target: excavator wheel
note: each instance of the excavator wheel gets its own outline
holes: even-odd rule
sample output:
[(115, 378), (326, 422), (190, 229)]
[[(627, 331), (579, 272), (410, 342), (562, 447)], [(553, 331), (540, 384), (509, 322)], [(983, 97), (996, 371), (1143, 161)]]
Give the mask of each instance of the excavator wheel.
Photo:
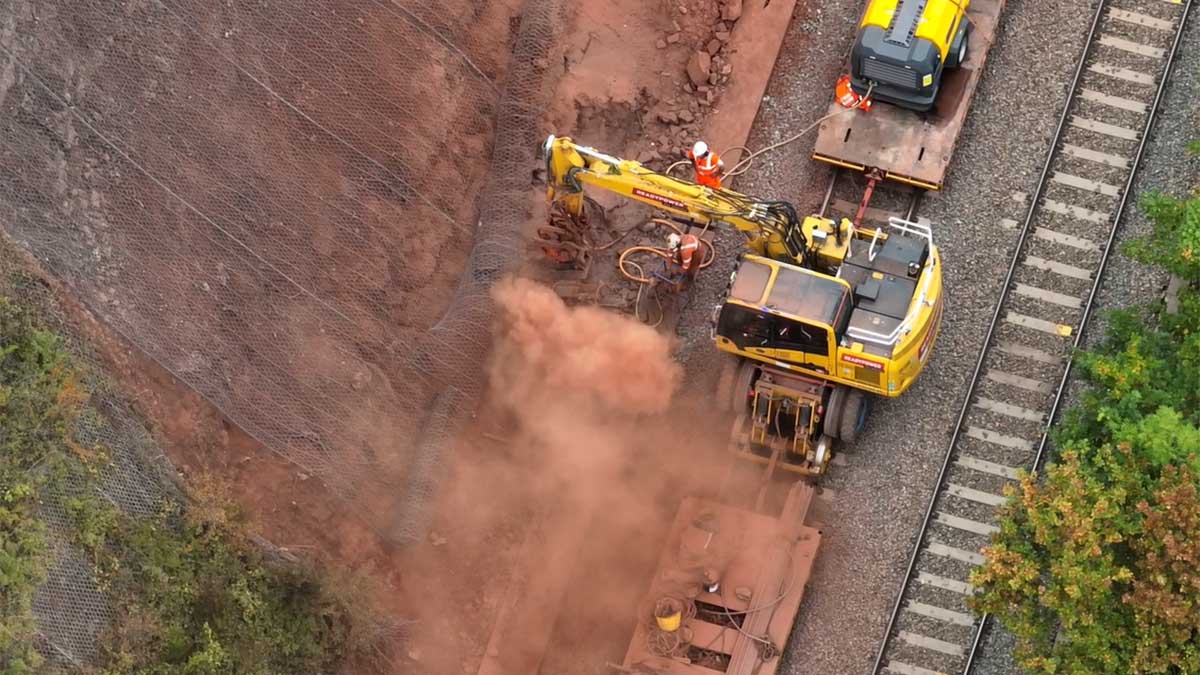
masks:
[(746, 359), (741, 359), (734, 377), (732, 391), (729, 399), (733, 412), (738, 413), (747, 412), (750, 408), (750, 394), (759, 373), (758, 367), (753, 361)]
[(844, 444), (854, 444), (864, 428), (869, 410), (870, 400), (862, 390), (853, 389), (848, 391), (841, 412), (838, 424), (838, 436)]
[(833, 388), (826, 405), (826, 409), (823, 424), (824, 433), (834, 438), (841, 438), (839, 433), (841, 414), (847, 395), (850, 390), (844, 386), (838, 385)]

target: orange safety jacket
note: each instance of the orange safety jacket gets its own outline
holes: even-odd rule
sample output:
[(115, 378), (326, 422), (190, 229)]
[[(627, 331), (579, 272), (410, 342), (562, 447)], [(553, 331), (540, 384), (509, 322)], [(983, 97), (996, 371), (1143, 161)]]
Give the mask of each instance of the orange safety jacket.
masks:
[(700, 157), (696, 157), (690, 149), (686, 152), (688, 159), (692, 161), (694, 165), (697, 183), (712, 188), (721, 188), (720, 172), (723, 167), (723, 162), (717, 153), (711, 151)]
[(684, 234), (681, 238), (681, 243), (679, 249), (679, 259), (681, 270), (685, 273), (690, 271), (696, 256), (696, 253), (700, 247), (700, 241), (697, 236), (690, 234)]

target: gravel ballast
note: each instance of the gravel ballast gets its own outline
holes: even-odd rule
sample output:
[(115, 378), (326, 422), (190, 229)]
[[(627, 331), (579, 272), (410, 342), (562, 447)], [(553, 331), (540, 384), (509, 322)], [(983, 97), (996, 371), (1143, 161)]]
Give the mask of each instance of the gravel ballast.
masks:
[[(1050, 3), (1033, 0), (1009, 0), (982, 82), (949, 171), (945, 191), (925, 196), (919, 214), (932, 221), (945, 265), (947, 311), (932, 362), (914, 388), (900, 399), (878, 402), (863, 438), (822, 483), (832, 493), (823, 542), (781, 673), (867, 674), (875, 657), (931, 493), (1019, 233), (1004, 220), (1023, 221), (1027, 207), (1022, 196), (1034, 191), (1096, 3)], [(798, 7), (750, 141), (752, 149), (776, 142), (811, 124), (823, 112), (848, 50), (863, 4), (858, 0), (834, 0)], [(1190, 102), (1197, 99), (1200, 36), (1193, 16), (1162, 114), (1136, 190), (1165, 189), (1180, 193), (1198, 167), (1182, 149), (1197, 134)], [(791, 200), (803, 214), (819, 207), (830, 169), (811, 160), (812, 136), (759, 159), (734, 188), (754, 195)], [(689, 385), (714, 386), (719, 363), (708, 339), (708, 309), (718, 301), (734, 257), (724, 257), (699, 281), (680, 329)], [(1100, 296), (1100, 309), (1126, 305), (1160, 294), (1164, 279), (1115, 254)], [(997, 631), (987, 639), (978, 673), (1019, 673), (1007, 656), (1012, 641)], [(1130, 209), (1120, 239), (1142, 232), (1144, 220)], [(722, 233), (717, 242), (723, 252), (738, 249), (738, 237)]]

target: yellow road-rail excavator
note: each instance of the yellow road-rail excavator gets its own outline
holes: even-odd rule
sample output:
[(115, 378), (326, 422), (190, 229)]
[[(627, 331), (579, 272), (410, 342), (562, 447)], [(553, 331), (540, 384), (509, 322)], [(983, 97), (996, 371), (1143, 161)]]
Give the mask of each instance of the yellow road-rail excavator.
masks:
[(865, 229), (816, 215), (800, 219), (794, 207), (785, 201), (757, 199), (725, 188), (714, 189), (653, 171), (636, 162), (621, 159), (553, 135), (544, 144), (551, 222), (539, 232), (539, 245), (559, 261), (589, 250), (584, 187), (604, 189), (665, 211), (686, 224), (709, 228), (731, 227), (744, 235), (747, 251), (741, 254), (721, 302), (713, 310), (712, 334), (716, 347), (737, 357), (737, 365), (723, 374), (717, 404), (738, 414), (746, 429), (738, 452), (749, 458), (804, 474), (823, 474), (837, 439), (851, 444), (863, 429), (871, 396), (897, 397), (909, 388), (927, 363), (940, 326), (942, 303), (941, 262), (929, 226), (893, 218), (886, 228)]

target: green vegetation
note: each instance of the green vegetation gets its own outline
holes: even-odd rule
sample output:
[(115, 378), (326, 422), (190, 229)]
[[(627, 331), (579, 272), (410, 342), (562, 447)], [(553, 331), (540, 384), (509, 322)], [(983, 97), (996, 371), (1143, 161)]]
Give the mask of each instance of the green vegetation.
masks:
[(208, 497), (187, 506), (165, 501), (157, 518), (134, 519), (118, 511), (93, 488), (105, 459), (105, 448), (82, 448), (73, 441), (75, 422), (92, 414), (80, 373), (57, 336), (39, 326), (33, 314), (0, 297), (0, 675), (21, 675), (38, 671), (41, 662), (33, 647), (35, 628), (31, 607), (33, 592), (46, 574), (47, 531), (38, 508), (53, 501), (67, 513), (75, 528), (61, 535), (90, 555), (98, 581), (116, 602), (119, 619), (101, 639), (102, 657), (94, 672), (197, 675), (236, 673), (334, 673), (342, 662), (370, 651), (378, 633), (368, 596), (294, 561), (277, 559), (251, 541), (235, 508)]
[(1163, 267), (1192, 284), (1181, 293), (1179, 313), (1166, 315), (1159, 303), (1110, 315), (1106, 340), (1096, 349), (1079, 357), (1077, 373), (1089, 384), (1078, 406), (1068, 413), (1054, 434), (1057, 458), (1039, 480), (1026, 478), (1001, 510), (1001, 530), (986, 552), (988, 561), (974, 572), (973, 582), (982, 592), (974, 599), (977, 610), (994, 613), (1019, 639), (1017, 659), (1031, 673), (1107, 675), (1200, 673), (1200, 316), (1200, 196), (1179, 200), (1154, 194), (1142, 203), (1155, 232), (1127, 248), (1136, 259)]
[(45, 528), (35, 514), (38, 497), (45, 484), (60, 472), (62, 460), (69, 449), (63, 438), (77, 412), (80, 396), (75, 377), (53, 335), (34, 329), (30, 318), (0, 297), (0, 659), (0, 672), (11, 675), (33, 672), (40, 660), (32, 647), (34, 628), (31, 605), (34, 590), (44, 577)]

